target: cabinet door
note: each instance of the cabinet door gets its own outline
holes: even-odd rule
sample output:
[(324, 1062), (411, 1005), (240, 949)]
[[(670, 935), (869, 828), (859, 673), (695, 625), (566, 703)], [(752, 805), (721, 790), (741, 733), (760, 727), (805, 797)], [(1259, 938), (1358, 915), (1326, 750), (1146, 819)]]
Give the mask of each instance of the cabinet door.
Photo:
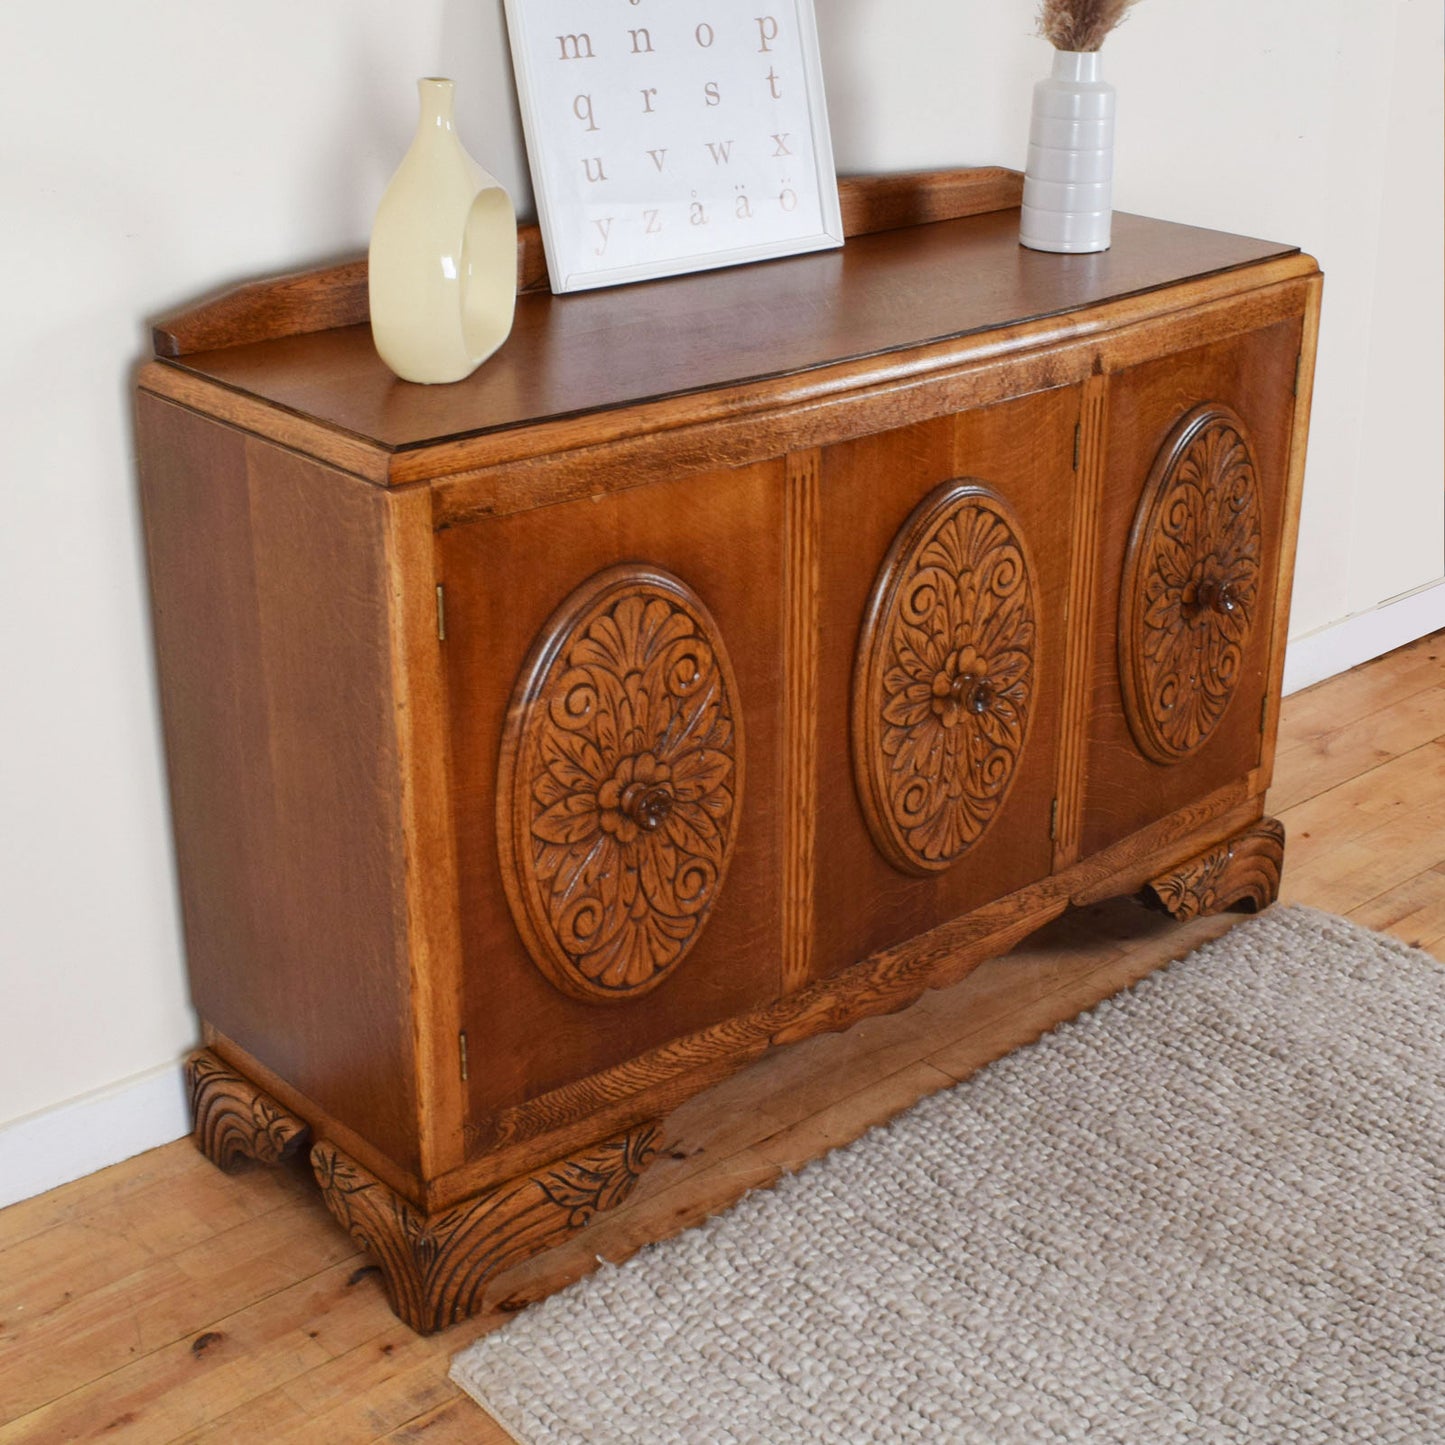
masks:
[(1092, 700), (1082, 841), (1084, 853), (1098, 850), (1244, 776), (1260, 762), (1277, 586), (1300, 321), (1296, 319), (1121, 371), (1110, 382), (1101, 521)]
[(824, 975), (1039, 879), (1051, 871), (1051, 817), (1063, 666), (1063, 627), (1069, 560), (1069, 513), (1080, 390), (1069, 386), (827, 448), (821, 470), (816, 867), (813, 879), (813, 977)]
[(438, 561), (446, 592), (446, 664), (451, 722), (472, 1122), (481, 1139), (487, 1117), (773, 999), (779, 989), (779, 835), (777, 781), (781, 687), (782, 463), (767, 463), (481, 520), (439, 533)]

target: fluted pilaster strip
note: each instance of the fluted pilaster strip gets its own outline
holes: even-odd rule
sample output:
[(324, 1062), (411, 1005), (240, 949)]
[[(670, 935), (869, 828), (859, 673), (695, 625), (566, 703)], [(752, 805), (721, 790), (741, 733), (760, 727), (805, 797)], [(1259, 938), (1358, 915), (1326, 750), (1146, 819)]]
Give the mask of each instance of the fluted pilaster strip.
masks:
[(1095, 374), (1085, 383), (1081, 409), (1077, 468), (1072, 511), (1073, 550), (1071, 554), (1065, 651), (1064, 713), (1060, 734), (1054, 850), (1054, 868), (1066, 867), (1078, 860), (1081, 842), (1094, 656), (1095, 612), (1098, 564), (1099, 525), (1105, 462), (1104, 442), (1107, 404), (1107, 377)]
[(785, 665), (785, 796), (783, 986), (785, 994), (805, 985), (811, 978), (816, 834), (816, 811), (819, 609), (820, 450), (793, 453), (788, 457), (785, 520), (786, 568)]

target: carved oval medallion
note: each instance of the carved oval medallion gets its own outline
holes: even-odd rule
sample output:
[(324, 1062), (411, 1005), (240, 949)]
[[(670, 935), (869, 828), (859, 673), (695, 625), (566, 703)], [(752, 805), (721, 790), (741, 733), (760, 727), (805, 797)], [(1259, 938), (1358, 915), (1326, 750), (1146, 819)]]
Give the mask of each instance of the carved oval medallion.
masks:
[(498, 829), (504, 881), (516, 924), (535, 962), (556, 987), (587, 1000), (622, 1000), (645, 993), (670, 975), (696, 941), (724, 880), (733, 847), (743, 774), (741, 726), (734, 675), (714, 623), (699, 598), (679, 579), (660, 571), (629, 565), (605, 570), (573, 593), (543, 629), (514, 692), (503, 740), (498, 797)]
[(1245, 649), (1258, 608), (1262, 549), (1261, 510), (1253, 452), (1244, 423), (1226, 407), (1206, 403), (1189, 412), (1174, 429), (1156, 459), (1137, 511), (1123, 576), (1120, 623), (1120, 670), (1126, 715), (1139, 748), (1156, 763), (1169, 764), (1191, 755), (1206, 743), (1223, 716), (1241, 679)]
[(895, 538), (875, 585), (860, 641), (854, 679), (853, 746), (857, 788), (875, 843), (896, 868), (921, 875), (949, 868), (983, 834), (1005, 801), (1027, 738), (1034, 684), (1037, 624), (1031, 570), (1016, 522), (1005, 501), (973, 481), (950, 481), (925, 498)]

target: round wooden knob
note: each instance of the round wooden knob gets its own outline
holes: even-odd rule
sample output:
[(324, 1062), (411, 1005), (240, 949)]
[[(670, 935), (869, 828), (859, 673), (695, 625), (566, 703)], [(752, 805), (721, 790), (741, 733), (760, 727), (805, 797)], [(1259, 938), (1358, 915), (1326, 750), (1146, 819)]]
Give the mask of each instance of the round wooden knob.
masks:
[(993, 689), (986, 679), (977, 677), (971, 673), (964, 673), (955, 678), (951, 690), (954, 699), (967, 711), (975, 715), (982, 715), (989, 711), (994, 697)]
[(634, 821), (640, 830), (652, 833), (662, 826), (672, 811), (674, 799), (670, 788), (663, 784), (632, 783), (624, 792), (621, 801), (621, 810)]

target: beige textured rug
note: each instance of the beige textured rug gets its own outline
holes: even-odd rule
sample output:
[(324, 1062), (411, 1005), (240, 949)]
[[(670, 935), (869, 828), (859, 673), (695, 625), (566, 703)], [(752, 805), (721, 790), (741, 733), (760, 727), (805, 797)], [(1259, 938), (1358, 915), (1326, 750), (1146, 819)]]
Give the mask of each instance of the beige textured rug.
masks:
[(1445, 1442), (1445, 969), (1424, 954), (1314, 910), (1275, 908), (1085, 1015), (691, 1232), (647, 1249), (532, 1308), (455, 1359), (452, 1377), (526, 1445), (952, 1442), (1177, 1442)]

